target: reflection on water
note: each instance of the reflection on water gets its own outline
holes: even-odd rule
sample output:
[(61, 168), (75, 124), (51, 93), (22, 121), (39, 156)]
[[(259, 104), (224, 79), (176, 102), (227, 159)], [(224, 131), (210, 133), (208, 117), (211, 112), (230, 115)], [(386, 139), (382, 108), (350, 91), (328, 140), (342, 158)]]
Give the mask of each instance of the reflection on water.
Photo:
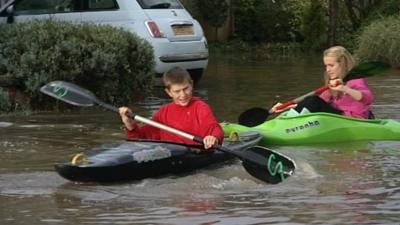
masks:
[[(293, 177), (277, 185), (264, 184), (247, 174), (238, 161), (228, 165), (221, 165), (179, 176), (174, 176), (115, 184), (73, 183), (63, 179), (52, 169), (55, 163), (68, 161), (75, 154), (98, 145), (122, 139), (121, 122), (116, 114), (96, 108), (88, 108), (72, 113), (43, 113), (30, 116), (4, 116), (0, 118), (0, 224), (202, 224), (244, 224), (397, 224), (400, 219), (400, 185), (399, 142), (344, 143), (331, 146), (301, 146), (281, 147), (274, 149), (292, 157), (299, 167)], [(250, 107), (271, 105), (276, 101), (284, 101), (311, 91), (321, 85), (321, 63), (319, 57), (264, 59), (257, 60), (240, 56), (214, 55), (206, 74), (194, 93), (210, 104), (219, 120), (235, 122), (239, 114)], [(399, 71), (390, 71), (385, 74), (369, 78), (369, 83), (375, 94), (374, 114), (378, 117), (399, 119), (399, 92), (395, 91), (400, 80)], [(138, 114), (148, 116), (168, 99), (160, 88), (152, 97), (139, 102), (133, 107)]]

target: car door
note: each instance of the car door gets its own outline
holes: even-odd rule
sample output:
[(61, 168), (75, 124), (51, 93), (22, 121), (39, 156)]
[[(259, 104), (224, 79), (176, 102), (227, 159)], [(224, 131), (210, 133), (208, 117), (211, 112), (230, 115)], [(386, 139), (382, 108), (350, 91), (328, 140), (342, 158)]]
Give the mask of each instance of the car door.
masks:
[(82, 17), (82, 21), (86, 23), (105, 24), (112, 25), (118, 27), (126, 20), (128, 13), (126, 10), (121, 10), (116, 0), (82, 0), (83, 4)]

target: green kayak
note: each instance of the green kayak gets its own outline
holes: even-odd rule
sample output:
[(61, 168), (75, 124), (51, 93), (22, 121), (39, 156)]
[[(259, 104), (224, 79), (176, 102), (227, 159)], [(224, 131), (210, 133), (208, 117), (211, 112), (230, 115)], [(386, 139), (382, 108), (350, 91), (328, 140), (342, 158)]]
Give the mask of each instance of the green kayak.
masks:
[(321, 144), (339, 142), (364, 141), (391, 140), (400, 140), (400, 122), (390, 119), (359, 119), (326, 113), (310, 113), (294, 116), (290, 116), (283, 112), (281, 115), (273, 119), (267, 121), (255, 127), (248, 127), (232, 123), (221, 123), (224, 132), (229, 135), (232, 131), (240, 132), (252, 130), (260, 132), (263, 136), (259, 145), (267, 146), (276, 145), (300, 145)]

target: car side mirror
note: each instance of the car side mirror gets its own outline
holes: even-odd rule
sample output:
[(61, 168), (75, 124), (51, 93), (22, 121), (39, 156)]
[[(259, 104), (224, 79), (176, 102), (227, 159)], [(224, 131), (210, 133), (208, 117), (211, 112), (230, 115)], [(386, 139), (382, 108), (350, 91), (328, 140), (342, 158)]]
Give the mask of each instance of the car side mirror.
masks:
[(8, 16), (7, 17), (7, 23), (13, 23), (14, 21), (14, 5), (9, 5), (11, 6), (7, 7), (6, 11)]

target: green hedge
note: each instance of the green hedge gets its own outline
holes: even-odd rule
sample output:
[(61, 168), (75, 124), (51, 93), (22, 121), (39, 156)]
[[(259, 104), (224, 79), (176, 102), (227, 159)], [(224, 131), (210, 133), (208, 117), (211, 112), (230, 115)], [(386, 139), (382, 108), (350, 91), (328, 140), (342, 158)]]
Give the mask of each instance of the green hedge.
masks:
[(358, 48), (356, 53), (359, 58), (363, 60), (374, 60), (383, 61), (389, 63), (395, 67), (400, 68), (400, 16), (389, 16), (391, 17), (384, 18), (371, 23), (369, 26), (365, 27), (358, 40)]
[[(63, 80), (72, 82), (91, 90), (97, 96), (105, 101), (115, 104), (131, 104), (134, 93), (146, 92), (151, 90), (154, 64), (153, 50), (149, 43), (135, 35), (127, 31), (109, 26), (89, 24), (73, 24), (66, 22), (49, 21), (35, 21), (27, 23), (13, 24), (0, 24), (0, 68), (20, 82), (22, 91), (26, 92), (30, 97), (30, 106), (35, 109), (42, 108), (50, 100), (38, 91), (43, 84), (53, 80)], [(48, 109), (50, 104), (46, 105)]]

